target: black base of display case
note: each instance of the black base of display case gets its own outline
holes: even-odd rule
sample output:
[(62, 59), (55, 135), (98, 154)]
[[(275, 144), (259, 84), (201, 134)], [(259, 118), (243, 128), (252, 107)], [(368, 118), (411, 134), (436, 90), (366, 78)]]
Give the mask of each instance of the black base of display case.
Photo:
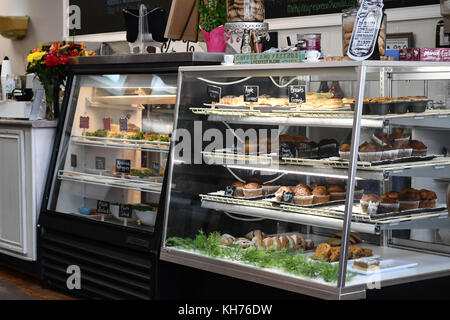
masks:
[[(319, 300), (312, 297), (291, 292), (213, 273), (171, 263), (160, 260), (157, 277), (158, 281), (156, 294), (156, 298), (162, 300), (263, 300), (270, 301), (293, 300)], [(450, 277), (444, 277), (435, 279), (413, 282), (401, 285), (397, 285), (386, 287), (380, 289), (366, 290), (366, 300), (446, 300), (450, 299), (450, 294), (448, 290), (450, 283)]]
[[(159, 245), (153, 234), (90, 221), (80, 218), (68, 215), (53, 213), (43, 213), (40, 218), (38, 251), (40, 268), (40, 278), (44, 285), (74, 296), (89, 299), (133, 300), (140, 299), (150, 300), (154, 298), (154, 284), (157, 252), (153, 249)], [(68, 289), (76, 283), (73, 271), (79, 267), (81, 288)], [(69, 269), (73, 265), (75, 269)]]

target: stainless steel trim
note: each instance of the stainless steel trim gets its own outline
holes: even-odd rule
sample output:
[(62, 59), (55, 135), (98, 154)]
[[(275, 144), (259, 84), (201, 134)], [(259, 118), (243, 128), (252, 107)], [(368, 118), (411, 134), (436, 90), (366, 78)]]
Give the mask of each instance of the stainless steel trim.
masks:
[(181, 52), (179, 53), (165, 53), (143, 54), (137, 54), (110, 56), (75, 57), (70, 59), (70, 64), (75, 65), (84, 65), (105, 64), (109, 65), (120, 64), (144, 64), (158, 63), (201, 62), (223, 62), (224, 53), (187, 52)]
[(391, 247), (404, 249), (433, 254), (438, 254), (446, 256), (450, 256), (450, 245), (436, 243), (426, 242), (408, 239), (402, 239), (394, 237), (390, 239), (389, 246)]
[(360, 139), (362, 114), (365, 86), (366, 66), (361, 66), (358, 71), (358, 96), (356, 102), (356, 108), (354, 114), (354, 129), (352, 130), (351, 151), (351, 160), (349, 164), (347, 184), (347, 190), (343, 228), (343, 235), (342, 233), (343, 245), (341, 246), (339, 270), (338, 287), (340, 291), (345, 287), (348, 255), (349, 242), (352, 220), (352, 213), (353, 209), (356, 174), (358, 158), (358, 148)]
[(259, 268), (217, 259), (206, 257), (198, 254), (186, 252), (172, 248), (163, 248), (161, 251), (160, 259), (165, 261), (195, 268), (236, 278), (282, 289), (323, 299), (340, 299), (341, 297), (347, 299), (365, 299), (365, 286), (362, 285), (344, 289), (340, 295), (336, 287), (331, 285), (322, 284), (311, 280), (301, 279), (298, 277), (286, 275), (279, 273), (270, 272)]

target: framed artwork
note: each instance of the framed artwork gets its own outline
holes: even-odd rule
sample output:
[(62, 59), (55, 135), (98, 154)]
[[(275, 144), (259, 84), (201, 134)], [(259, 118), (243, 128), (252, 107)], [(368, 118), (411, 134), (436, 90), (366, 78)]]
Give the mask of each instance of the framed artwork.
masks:
[(410, 49), (414, 47), (414, 34), (410, 32), (411, 33), (401, 33), (387, 34), (386, 44), (386, 48), (387, 50), (406, 49)]

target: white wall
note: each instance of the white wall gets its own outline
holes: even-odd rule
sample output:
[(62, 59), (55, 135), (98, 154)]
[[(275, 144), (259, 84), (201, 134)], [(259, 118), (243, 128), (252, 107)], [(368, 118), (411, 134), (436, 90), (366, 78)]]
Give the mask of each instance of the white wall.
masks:
[(29, 51), (39, 44), (39, 42), (60, 41), (63, 39), (63, 0), (0, 0), (0, 15), (7, 16), (22, 16), (27, 15), (31, 18), (27, 36), (21, 40), (10, 40), (0, 36), (0, 61), (4, 56), (8, 56), (13, 62), (13, 71), (17, 74), (24, 74), (26, 67), (26, 57)]

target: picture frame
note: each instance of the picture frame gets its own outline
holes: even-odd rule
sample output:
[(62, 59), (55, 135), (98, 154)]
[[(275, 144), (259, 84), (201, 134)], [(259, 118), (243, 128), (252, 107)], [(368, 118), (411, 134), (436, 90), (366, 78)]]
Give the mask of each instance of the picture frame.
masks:
[(411, 31), (407, 33), (397, 33), (387, 34), (386, 41), (386, 49), (388, 50), (411, 49), (414, 47), (414, 35)]

